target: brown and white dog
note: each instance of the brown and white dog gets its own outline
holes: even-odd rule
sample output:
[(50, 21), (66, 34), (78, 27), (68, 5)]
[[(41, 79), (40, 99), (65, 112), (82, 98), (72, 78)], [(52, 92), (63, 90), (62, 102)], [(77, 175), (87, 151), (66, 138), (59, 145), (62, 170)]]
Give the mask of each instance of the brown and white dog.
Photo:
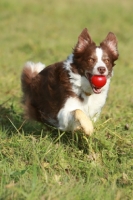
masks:
[[(75, 130), (80, 127), (86, 134), (91, 135), (93, 131), (93, 125), (92, 121), (96, 121), (105, 103), (109, 87), (110, 81), (113, 71), (114, 61), (118, 59), (117, 42), (116, 36), (113, 33), (109, 32), (106, 38), (100, 44), (100, 46), (96, 46), (96, 45), (92, 40), (89, 34), (87, 29), (85, 28), (78, 37), (78, 41), (71, 55), (64, 61), (53, 64), (46, 67), (41, 63), (36, 64), (31, 62), (27, 62), (24, 67), (21, 78), (23, 95), (23, 102), (25, 109), (26, 115), (31, 119), (54, 126), (61, 130), (67, 131), (71, 131)], [(100, 89), (93, 86), (90, 79), (92, 75), (104, 75), (107, 77), (107, 81), (105, 85)]]

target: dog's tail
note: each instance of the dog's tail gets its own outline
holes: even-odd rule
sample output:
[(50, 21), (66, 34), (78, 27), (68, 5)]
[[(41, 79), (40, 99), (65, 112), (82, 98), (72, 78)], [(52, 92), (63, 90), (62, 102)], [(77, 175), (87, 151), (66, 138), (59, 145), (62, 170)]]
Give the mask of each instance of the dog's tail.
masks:
[(39, 115), (37, 110), (33, 104), (32, 93), (34, 86), (35, 88), (36, 82), (34, 79), (40, 71), (41, 72), (44, 68), (46, 66), (41, 63), (37, 63), (37, 64), (31, 62), (27, 62), (24, 67), (22, 72), (21, 79), (21, 85), (23, 94), (21, 102), (23, 105), (25, 116), (25, 117), (29, 119), (33, 119), (38, 121), (39, 119), (38, 120)]
[(41, 63), (40, 62), (35, 64), (36, 63), (31, 62), (27, 62), (24, 66), (21, 77), (21, 84), (23, 93), (26, 94), (30, 92), (30, 90), (33, 78), (40, 72), (45, 68), (45, 67), (46, 66)]

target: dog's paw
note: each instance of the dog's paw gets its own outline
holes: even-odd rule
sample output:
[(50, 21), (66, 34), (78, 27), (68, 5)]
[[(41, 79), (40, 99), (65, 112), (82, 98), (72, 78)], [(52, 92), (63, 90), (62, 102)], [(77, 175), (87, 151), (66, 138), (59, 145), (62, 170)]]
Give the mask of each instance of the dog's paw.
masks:
[(87, 135), (91, 136), (94, 130), (92, 122), (85, 114), (83, 111), (79, 110), (75, 110), (75, 120), (78, 121), (86, 135)]
[(91, 136), (94, 130), (92, 122), (90, 119), (88, 119), (86, 120), (82, 122), (81, 121), (81, 125), (84, 130), (85, 134)]

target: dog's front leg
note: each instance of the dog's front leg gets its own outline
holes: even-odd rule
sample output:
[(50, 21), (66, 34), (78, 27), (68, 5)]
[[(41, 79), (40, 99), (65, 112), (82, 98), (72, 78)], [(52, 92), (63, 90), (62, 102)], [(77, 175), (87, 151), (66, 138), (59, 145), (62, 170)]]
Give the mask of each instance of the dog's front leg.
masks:
[(77, 109), (77, 110), (74, 111), (74, 113), (75, 121), (79, 122), (79, 123), (83, 129), (85, 133), (86, 134), (90, 136), (92, 135), (94, 129), (93, 126), (92, 122), (86, 115), (82, 110)]

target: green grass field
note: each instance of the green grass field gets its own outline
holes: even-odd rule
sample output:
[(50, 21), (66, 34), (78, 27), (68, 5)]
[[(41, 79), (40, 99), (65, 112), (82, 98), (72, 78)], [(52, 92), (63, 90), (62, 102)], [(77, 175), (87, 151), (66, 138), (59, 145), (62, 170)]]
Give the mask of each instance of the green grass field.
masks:
[[(0, 200), (133, 200), (133, 55), (133, 1), (98, 0), (57, 0), (25, 0), (21, 1), (13, 0), (1, 0), (0, 3)], [(109, 31), (114, 32), (118, 39), (118, 47), (120, 55), (119, 59), (116, 63), (107, 101), (99, 119), (95, 126), (95, 132), (91, 138), (86, 137), (83, 133), (67, 133), (33, 122), (28, 122), (24, 120), (20, 101), (21, 97), (20, 76), (24, 63), (29, 60), (36, 62), (40, 61), (48, 65), (55, 62), (63, 60), (70, 54), (77, 41), (78, 36), (84, 27), (87, 27), (92, 38), (98, 44), (105, 38)]]

